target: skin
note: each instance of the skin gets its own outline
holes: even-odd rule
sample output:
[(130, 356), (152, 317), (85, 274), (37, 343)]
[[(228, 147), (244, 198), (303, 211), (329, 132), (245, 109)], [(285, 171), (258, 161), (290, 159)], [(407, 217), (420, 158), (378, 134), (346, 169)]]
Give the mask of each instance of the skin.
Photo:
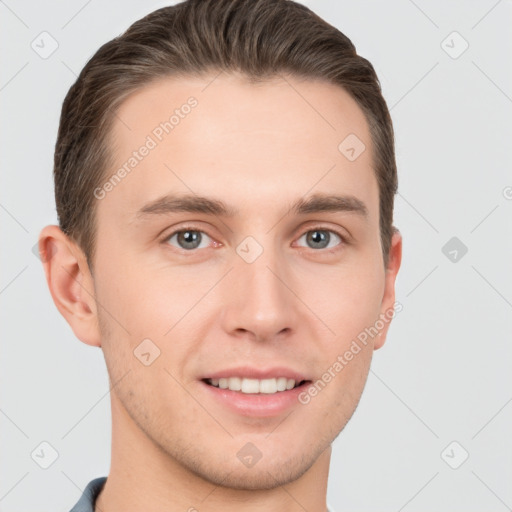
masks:
[[(199, 103), (105, 198), (97, 201), (97, 248), (92, 276), (81, 249), (55, 226), (45, 226), (40, 235), (40, 252), (54, 256), (43, 259), (48, 286), (57, 307), (81, 342), (102, 348), (111, 383), (112, 429), (111, 470), (95, 508), (104, 512), (216, 510), (325, 511), (331, 444), (353, 414), (365, 385), (373, 352), (384, 344), (390, 322), (306, 405), (297, 403), (281, 414), (262, 418), (238, 414), (211, 398), (200, 379), (214, 371), (249, 364), (256, 367), (287, 366), (319, 379), (361, 332), (394, 307), (395, 279), (400, 266), (402, 245), (400, 233), (393, 235), (388, 266), (384, 268), (379, 228), (379, 193), (372, 165), (370, 129), (361, 110), (344, 89), (322, 82), (277, 79), (253, 86), (239, 76), (225, 73), (201, 78), (162, 79), (135, 92), (122, 104), (112, 130), (116, 163), (120, 167), (155, 128), (193, 95)], [(165, 193), (191, 193), (215, 197), (240, 210), (234, 218), (183, 212), (137, 220), (135, 214), (143, 205)], [(353, 212), (322, 212), (299, 215), (287, 212), (293, 201), (317, 193), (354, 195), (367, 206), (367, 218)], [(338, 149), (338, 144), (351, 132), (365, 143), (367, 149), (352, 163)], [(263, 253), (251, 264), (238, 255), (235, 248), (249, 235), (263, 247)], [(160, 356), (145, 367), (132, 351), (147, 337), (160, 349)], [(187, 251), (173, 233), (185, 227), (203, 232), (200, 247)], [(250, 441), (263, 455), (250, 469), (241, 463), (236, 453)], [(327, 229), (331, 236), (328, 249), (308, 241), (308, 232)], [(344, 243), (330, 229), (346, 237)]]

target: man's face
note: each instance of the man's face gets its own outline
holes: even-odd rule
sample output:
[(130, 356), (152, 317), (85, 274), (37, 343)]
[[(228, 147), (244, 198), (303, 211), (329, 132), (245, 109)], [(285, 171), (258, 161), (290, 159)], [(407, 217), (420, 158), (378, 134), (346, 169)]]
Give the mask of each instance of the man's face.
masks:
[[(235, 76), (223, 74), (215, 79), (163, 79), (134, 93), (121, 106), (112, 131), (116, 166), (108, 170), (110, 176), (138, 152), (136, 165), (97, 202), (98, 225), (94, 280), (102, 345), (112, 385), (114, 429), (151, 440), (170, 465), (175, 462), (214, 483), (237, 488), (269, 488), (299, 478), (329, 446), (353, 414), (367, 378), (373, 350), (382, 344), (386, 334), (369, 338), (342, 367), (334, 364), (353, 346), (354, 339), (393, 306), (394, 296), (384, 269), (379, 230), (379, 192), (372, 164), (370, 132), (362, 111), (344, 90), (326, 83), (277, 80), (254, 86)], [(230, 216), (219, 210), (193, 211), (146, 207), (166, 195), (210, 198), (238, 213)], [(290, 208), (299, 200), (305, 202), (315, 196), (343, 196), (345, 208)], [(367, 147), (354, 161), (352, 152), (337, 147), (351, 133)], [(324, 383), (313, 397), (308, 390), (318, 379)], [(171, 129), (161, 127), (178, 110)], [(295, 390), (275, 391), (296, 384)]]

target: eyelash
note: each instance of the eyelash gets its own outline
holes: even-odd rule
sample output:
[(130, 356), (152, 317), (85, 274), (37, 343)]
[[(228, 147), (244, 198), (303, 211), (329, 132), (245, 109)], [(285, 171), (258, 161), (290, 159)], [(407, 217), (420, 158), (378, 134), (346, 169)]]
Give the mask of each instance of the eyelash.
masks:
[[(315, 249), (308, 248), (312, 251), (327, 253), (333, 253), (341, 249), (341, 246), (348, 245), (348, 241), (346, 237), (337, 231), (323, 226), (315, 226), (315, 227), (308, 229), (300, 235), (299, 239), (310, 232), (319, 231), (333, 233), (340, 238), (341, 242), (334, 248)], [(162, 243), (168, 245), (167, 243), (173, 236), (182, 232), (191, 231), (201, 233), (206, 235), (213, 240), (213, 237), (204, 231), (193, 226), (183, 226), (162, 238)], [(198, 251), (201, 249), (180, 249), (182, 248), (171, 246), (175, 249), (184, 253), (193, 253)], [(307, 247), (299, 246), (303, 249), (307, 249)]]

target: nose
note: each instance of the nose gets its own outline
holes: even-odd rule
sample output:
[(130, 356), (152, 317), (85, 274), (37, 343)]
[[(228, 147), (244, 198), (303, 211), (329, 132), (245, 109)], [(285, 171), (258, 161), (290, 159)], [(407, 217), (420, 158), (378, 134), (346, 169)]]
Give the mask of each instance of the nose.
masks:
[(296, 331), (300, 315), (299, 310), (301, 303), (294, 293), (293, 288), (293, 277), (289, 266), (281, 255), (270, 247), (266, 247), (260, 255), (252, 262), (237, 254), (234, 260), (234, 267), (230, 274), (224, 290), (225, 298), (222, 313), (222, 323), (225, 331), (233, 336), (261, 341), (271, 341), (285, 337)]

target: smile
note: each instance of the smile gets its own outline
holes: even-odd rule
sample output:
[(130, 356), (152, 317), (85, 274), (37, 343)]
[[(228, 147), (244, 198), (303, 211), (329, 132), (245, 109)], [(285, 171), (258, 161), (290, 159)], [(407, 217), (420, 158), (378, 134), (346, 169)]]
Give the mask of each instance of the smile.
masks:
[(205, 382), (210, 385), (222, 389), (228, 389), (232, 391), (236, 391), (248, 394), (273, 394), (293, 389), (306, 381), (297, 382), (293, 379), (282, 377), (260, 379), (241, 377), (227, 377), (229, 378), (205, 379)]

